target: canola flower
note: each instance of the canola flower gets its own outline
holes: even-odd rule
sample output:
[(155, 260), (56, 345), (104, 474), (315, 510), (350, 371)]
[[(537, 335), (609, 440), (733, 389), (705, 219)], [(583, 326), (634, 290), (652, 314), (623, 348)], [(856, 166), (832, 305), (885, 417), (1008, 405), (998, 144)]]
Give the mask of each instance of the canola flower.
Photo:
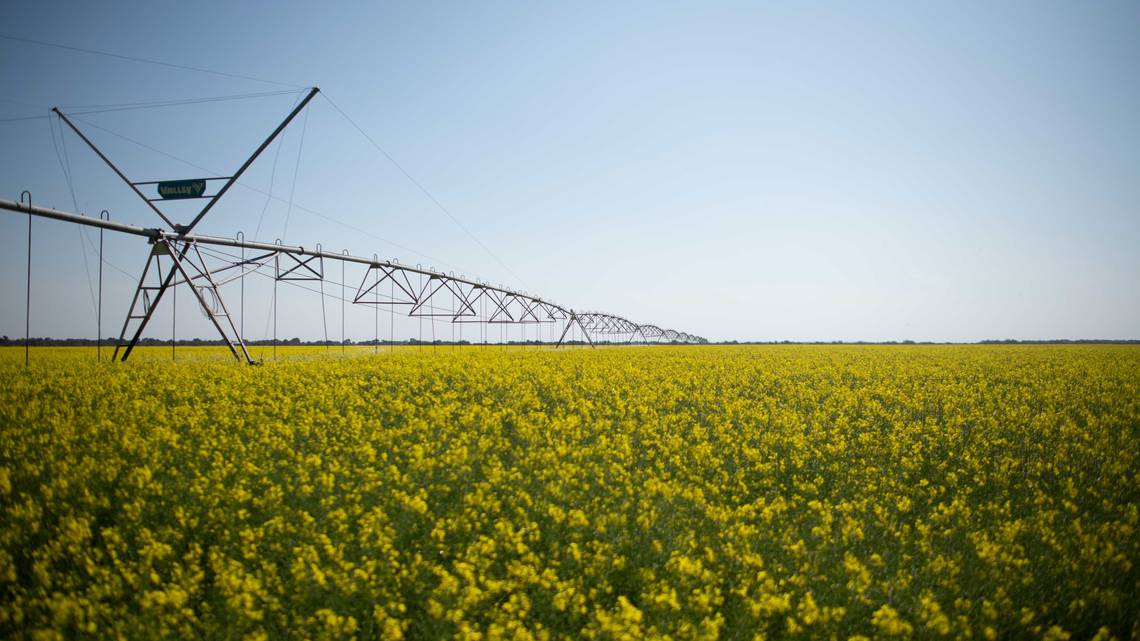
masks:
[(293, 349), (287, 359), (251, 369), (190, 349), (182, 363), (163, 362), (158, 349), (128, 364), (93, 363), (90, 349), (37, 350), (27, 371), (15, 349), (0, 354), (0, 637), (20, 639), (114, 638), (337, 639), (1129, 639), (1140, 635), (1140, 350), (1129, 346), (805, 346), (739, 347), (705, 346), (561, 350), (477, 349), (405, 350), (373, 357), (329, 358), (323, 349)]

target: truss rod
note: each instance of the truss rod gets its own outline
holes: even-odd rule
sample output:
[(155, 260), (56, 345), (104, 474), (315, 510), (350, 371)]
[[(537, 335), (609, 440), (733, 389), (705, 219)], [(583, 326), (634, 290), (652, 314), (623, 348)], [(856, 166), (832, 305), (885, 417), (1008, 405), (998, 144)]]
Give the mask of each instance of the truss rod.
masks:
[(92, 217), (77, 213), (24, 204), (0, 197), (0, 209), (147, 238), (151, 243), (174, 241), (182, 243), (242, 248), (307, 257), (313, 257), (363, 265), (373, 268), (387, 269), (422, 275), (447, 282), (460, 283), (492, 294), (492, 299), (500, 300), (504, 304), (510, 304), (512, 298), (519, 302), (529, 300), (533, 306), (541, 305), (558, 311), (587, 329), (600, 333), (614, 333), (617, 328), (624, 332), (636, 332), (639, 327), (655, 330), (650, 334), (684, 342), (708, 342), (701, 337), (647, 325), (643, 326), (616, 315), (597, 312), (576, 313), (571, 309), (540, 297), (455, 276), (395, 262), (315, 250), (304, 247), (195, 234), (182, 234), (155, 228), (146, 228), (115, 221)]
[(270, 251), (300, 256), (316, 257), (375, 267), (385, 267), (473, 286), (512, 296), (517, 296), (543, 303), (567, 313), (567, 308), (539, 297), (463, 278), (400, 263), (310, 249), (304, 247), (262, 242), (237, 240), (232, 238), (193, 234), (180, 234), (155, 228), (145, 228), (115, 221), (103, 220), (80, 214), (36, 206), (28, 207), (7, 199), (0, 199), (0, 208), (18, 213), (27, 214), (144, 237), (152, 241), (166, 239), (200, 244)]

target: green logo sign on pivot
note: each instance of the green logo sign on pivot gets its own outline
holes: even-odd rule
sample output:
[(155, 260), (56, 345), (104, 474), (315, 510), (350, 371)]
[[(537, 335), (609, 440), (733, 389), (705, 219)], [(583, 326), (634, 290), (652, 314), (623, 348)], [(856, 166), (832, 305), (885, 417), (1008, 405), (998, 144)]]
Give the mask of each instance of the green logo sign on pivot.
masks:
[(206, 185), (206, 179), (193, 179), (189, 180), (166, 181), (158, 183), (158, 192), (161, 197), (165, 199), (173, 199), (196, 198), (201, 197), (205, 191)]

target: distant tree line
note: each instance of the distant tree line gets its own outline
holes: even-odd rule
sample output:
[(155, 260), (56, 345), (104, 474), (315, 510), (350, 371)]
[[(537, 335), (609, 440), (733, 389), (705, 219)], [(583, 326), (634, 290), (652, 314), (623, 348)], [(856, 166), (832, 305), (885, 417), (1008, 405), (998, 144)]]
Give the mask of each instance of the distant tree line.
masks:
[[(385, 340), (373, 340), (355, 341), (348, 339), (344, 340), (344, 345), (370, 346), (375, 345), (463, 345), (483, 344), (465, 340), (447, 340), (423, 341), (413, 338), (397, 341)], [(68, 338), (32, 337), (27, 342), (33, 346), (97, 346), (97, 341), (93, 338)], [(320, 340), (304, 341), (297, 337), (278, 339), (277, 345), (302, 346), (321, 346), (330, 345), (339, 346), (342, 342)], [(220, 346), (226, 343), (220, 339), (191, 338), (175, 340), (174, 344), (178, 346)], [(138, 341), (138, 346), (171, 346), (170, 339), (143, 338)], [(7, 336), (0, 336), (0, 347), (11, 346), (23, 346), (26, 341), (22, 338), (11, 338)], [(262, 340), (245, 340), (248, 346), (267, 346), (275, 344), (271, 338)], [(553, 344), (546, 341), (527, 340), (529, 341), (508, 341), (507, 344), (517, 345), (528, 344), (532, 345)], [(104, 346), (116, 344), (118, 338), (108, 337), (101, 342)], [(588, 344), (584, 341), (565, 340), (563, 345), (575, 345)]]
[[(1140, 344), (1140, 339), (1056, 339), (1040, 340), (988, 339), (971, 343), (961, 343), (906, 340), (894, 341), (732, 341), (709, 342), (708, 345), (938, 345), (961, 344), (1011, 345), (1062, 344)], [(354, 341), (350, 338), (344, 341), (345, 345), (370, 346), (375, 345), (461, 345), (483, 344), (466, 340), (453, 341), (449, 340), (421, 341), (414, 338), (400, 341), (380, 340)], [(96, 339), (80, 338), (31, 337), (28, 343), (33, 346), (96, 346)], [(226, 344), (221, 339), (192, 338), (175, 340), (176, 346), (216, 346)], [(340, 345), (340, 341), (304, 341), (297, 337), (286, 339), (278, 339), (277, 345), (306, 346)], [(155, 338), (141, 338), (138, 344), (142, 346), (169, 346), (172, 341)], [(24, 339), (0, 336), (0, 346), (24, 346)], [(554, 344), (548, 341), (527, 340), (523, 341), (507, 341), (511, 345), (539, 345)], [(273, 339), (247, 340), (246, 344), (252, 346), (273, 345)], [(587, 341), (575, 340), (565, 340), (563, 345), (587, 345)], [(102, 341), (102, 345), (115, 345), (117, 338), (108, 338)], [(624, 341), (611, 342), (600, 340), (595, 344), (625, 344)]]
[(730, 341), (712, 342), (708, 344), (731, 345), (939, 345), (972, 344), (998, 345), (1011, 344), (1025, 345), (1042, 344), (1140, 344), (1140, 339), (1047, 339), (1043, 340), (987, 339), (975, 342), (925, 341), (904, 340), (898, 341), (790, 341), (786, 340), (778, 341)]

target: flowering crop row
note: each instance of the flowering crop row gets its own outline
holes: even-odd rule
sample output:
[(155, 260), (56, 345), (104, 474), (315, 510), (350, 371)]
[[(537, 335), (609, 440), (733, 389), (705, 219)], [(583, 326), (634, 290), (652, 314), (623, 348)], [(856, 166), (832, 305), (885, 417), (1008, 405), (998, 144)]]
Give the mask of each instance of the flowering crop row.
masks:
[(742, 347), (705, 346), (561, 350), (448, 349), (340, 359), (317, 357), (246, 367), (224, 362), (96, 364), (85, 350), (43, 350), (26, 371), (14, 352), (0, 355), (0, 637), (480, 639), (1137, 638), (1140, 631), (1140, 348), (1118, 346)]

